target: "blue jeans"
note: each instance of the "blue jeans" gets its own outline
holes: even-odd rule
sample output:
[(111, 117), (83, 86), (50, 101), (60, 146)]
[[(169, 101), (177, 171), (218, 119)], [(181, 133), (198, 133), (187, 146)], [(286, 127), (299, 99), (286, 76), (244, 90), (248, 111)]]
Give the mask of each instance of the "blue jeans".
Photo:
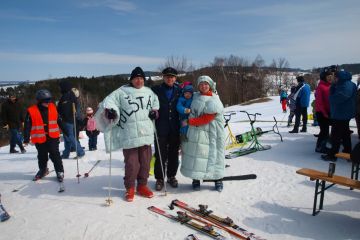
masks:
[(62, 155), (62, 158), (69, 158), (71, 147), (75, 147), (76, 145), (77, 152), (77, 156), (80, 157), (84, 156), (85, 154), (85, 153), (79, 142), (76, 139), (74, 133), (74, 125), (70, 123), (66, 123), (65, 121), (64, 126), (66, 128), (68, 135), (69, 136), (64, 135), (64, 146), (65, 148)]
[(20, 129), (10, 129), (10, 149), (15, 149), (16, 144), (17, 145), (21, 148), (23, 147), (22, 142), (23, 139), (20, 131), (18, 130)]

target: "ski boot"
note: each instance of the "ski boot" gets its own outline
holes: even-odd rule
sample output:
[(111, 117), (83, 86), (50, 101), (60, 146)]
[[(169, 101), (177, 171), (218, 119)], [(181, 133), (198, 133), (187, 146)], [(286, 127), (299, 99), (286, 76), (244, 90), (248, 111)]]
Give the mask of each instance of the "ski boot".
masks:
[(127, 189), (125, 195), (125, 200), (128, 202), (132, 202), (134, 199), (135, 192), (135, 188), (133, 187), (131, 187)]
[(145, 185), (139, 185), (137, 188), (137, 193), (141, 196), (148, 198), (152, 198), (154, 195), (152, 191)]
[(217, 180), (216, 182), (215, 180), (215, 190), (219, 192), (221, 192), (223, 189), (223, 182), (221, 180)]
[(33, 179), (33, 181), (35, 181), (39, 180), (49, 174), (49, 169), (47, 168), (45, 169), (40, 169), (36, 174)]
[(193, 190), (198, 191), (200, 191), (200, 180), (197, 180), (193, 179), (192, 186)]
[(56, 174), (58, 182), (63, 182), (64, 178), (64, 172), (57, 172)]
[(161, 191), (163, 189), (164, 185), (164, 180), (160, 179), (157, 179), (156, 182), (155, 187), (156, 191)]
[(175, 177), (171, 177), (167, 179), (167, 183), (169, 183), (171, 187), (176, 188), (178, 187), (178, 182), (176, 178)]

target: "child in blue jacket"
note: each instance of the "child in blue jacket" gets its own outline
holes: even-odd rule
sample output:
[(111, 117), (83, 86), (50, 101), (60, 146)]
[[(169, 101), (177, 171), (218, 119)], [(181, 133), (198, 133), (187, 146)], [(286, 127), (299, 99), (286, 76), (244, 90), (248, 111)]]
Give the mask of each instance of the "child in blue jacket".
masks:
[[(194, 87), (190, 84), (185, 86), (184, 86), (182, 91), (182, 95), (178, 100), (177, 104), (177, 108), (178, 114), (179, 112), (181, 126), (180, 131), (180, 135), (181, 141), (186, 141), (186, 134), (188, 129), (188, 125), (186, 124), (186, 120), (187, 120), (191, 111), (190, 107), (192, 102), (193, 88)], [(185, 124), (183, 124), (183, 123), (185, 119)]]

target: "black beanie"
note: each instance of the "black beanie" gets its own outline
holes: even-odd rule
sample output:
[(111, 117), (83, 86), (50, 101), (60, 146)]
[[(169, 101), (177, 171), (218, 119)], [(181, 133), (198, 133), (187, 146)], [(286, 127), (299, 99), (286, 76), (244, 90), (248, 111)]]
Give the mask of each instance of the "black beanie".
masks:
[(136, 77), (142, 77), (145, 81), (145, 75), (143, 71), (140, 67), (136, 67), (131, 73), (130, 80), (131, 80)]
[(305, 80), (303, 76), (297, 76), (296, 78), (299, 83), (302, 82), (306, 81)]

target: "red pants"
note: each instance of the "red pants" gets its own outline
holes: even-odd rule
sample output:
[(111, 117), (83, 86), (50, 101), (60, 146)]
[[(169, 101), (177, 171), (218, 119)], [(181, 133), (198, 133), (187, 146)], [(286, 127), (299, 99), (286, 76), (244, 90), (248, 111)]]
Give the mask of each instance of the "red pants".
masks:
[(124, 184), (126, 189), (133, 187), (135, 187), (135, 181), (137, 180), (138, 185), (146, 185), (149, 175), (150, 166), (150, 162), (152, 154), (150, 145), (146, 145), (140, 147), (129, 149), (123, 149), (124, 158), (125, 164), (125, 169)]
[(281, 102), (282, 106), (282, 110), (285, 111), (286, 111), (286, 107), (287, 107), (286, 103), (287, 103), (286, 99), (283, 99)]

